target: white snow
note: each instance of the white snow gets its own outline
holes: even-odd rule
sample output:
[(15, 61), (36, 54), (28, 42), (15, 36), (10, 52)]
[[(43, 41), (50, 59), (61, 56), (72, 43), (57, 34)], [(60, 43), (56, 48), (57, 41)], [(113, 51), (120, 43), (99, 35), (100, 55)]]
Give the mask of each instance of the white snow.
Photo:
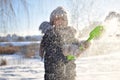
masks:
[(44, 65), (42, 61), (40, 60), (42, 59), (31, 59), (23, 58), (22, 56), (14, 55), (5, 55), (1, 57), (0, 58), (6, 59), (7, 63), (7, 65), (5, 66), (0, 66), (0, 80), (43, 80), (44, 78)]
[[(120, 61), (120, 53), (118, 52), (114, 52), (116, 53), (112, 53), (105, 55), (96, 56), (88, 57), (84, 57), (77, 59), (76, 63), (77, 65), (76, 71), (77, 73), (76, 80), (119, 80), (120, 78), (120, 63), (119, 65)], [(12, 60), (13, 62), (11, 65), (10, 63), (6, 66), (1, 66), (0, 69), (0, 80), (6, 80), (4, 79), (11, 80), (44, 80), (44, 63), (39, 59), (29, 59), (21, 58), (15, 59), (17, 58), (10, 59), (11, 55), (8, 60), (11, 62)], [(18, 61), (18, 64), (16, 63)], [(15, 62), (13, 61), (17, 61)]]
[(120, 75), (119, 77), (120, 73), (120, 63), (119, 65), (120, 61), (120, 52), (114, 52), (116, 53), (112, 53), (108, 55), (99, 56), (91, 57), (83, 58), (79, 59), (76, 61), (77, 65), (77, 79), (75, 80), (120, 80)]

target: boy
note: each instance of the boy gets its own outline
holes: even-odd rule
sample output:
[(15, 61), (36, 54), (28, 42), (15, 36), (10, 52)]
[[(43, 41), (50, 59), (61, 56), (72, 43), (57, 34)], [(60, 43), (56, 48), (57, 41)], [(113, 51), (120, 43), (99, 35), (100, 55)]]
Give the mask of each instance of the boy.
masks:
[[(50, 18), (50, 22), (45, 22), (40, 25), (42, 26), (40, 26), (43, 31), (41, 32), (45, 33), (41, 42), (40, 47), (40, 55), (43, 59), (44, 56), (45, 75), (45, 80), (75, 80), (76, 73), (75, 70), (76, 64), (75, 66), (74, 60), (68, 61), (70, 60), (67, 60), (66, 56), (70, 55), (70, 54), (75, 56), (78, 57), (80, 53), (84, 51), (89, 47), (89, 43), (85, 41), (82, 42), (82, 44), (75, 38), (76, 30), (73, 28), (68, 26), (68, 22), (67, 15), (66, 11), (61, 7), (58, 7), (52, 12)], [(42, 27), (46, 26), (47, 27), (46, 30)], [(83, 47), (80, 51), (79, 47), (81, 46)]]

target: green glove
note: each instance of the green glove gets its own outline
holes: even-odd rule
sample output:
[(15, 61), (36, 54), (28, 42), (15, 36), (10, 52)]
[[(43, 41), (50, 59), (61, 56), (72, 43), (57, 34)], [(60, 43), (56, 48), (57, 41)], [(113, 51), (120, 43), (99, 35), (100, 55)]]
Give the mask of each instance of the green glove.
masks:
[(67, 55), (66, 58), (67, 56), (67, 60), (72, 61), (70, 60), (75, 60), (75, 56), (71, 55)]
[(93, 39), (100, 37), (100, 36), (102, 33), (104, 29), (103, 26), (97, 26), (90, 32), (89, 37), (87, 40), (88, 42), (92, 40)]

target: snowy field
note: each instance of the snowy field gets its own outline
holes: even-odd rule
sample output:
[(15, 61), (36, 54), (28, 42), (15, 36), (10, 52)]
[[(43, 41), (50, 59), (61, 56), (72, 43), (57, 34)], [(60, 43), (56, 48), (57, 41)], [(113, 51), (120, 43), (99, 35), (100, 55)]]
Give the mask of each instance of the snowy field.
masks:
[[(76, 69), (77, 77), (76, 75), (76, 80), (120, 80), (120, 46), (120, 41), (118, 40), (114, 41), (107, 42), (95, 41), (87, 51), (82, 54), (80, 58), (76, 60), (76, 65), (77, 65)], [(7, 65), (5, 66), (0, 66), (0, 80), (44, 80), (44, 64), (39, 57), (31, 58), (23, 58), (23, 56), (22, 55), (14, 54), (12, 55), (2, 55), (1, 54), (0, 59), (6, 59), (7, 63)], [(27, 43), (24, 45), (28, 45)], [(96, 44), (98, 45), (95, 45)]]
[[(85, 57), (79, 58), (76, 62), (77, 66), (76, 71), (77, 73), (76, 80), (120, 80), (120, 63), (119, 65), (120, 61), (120, 52), (116, 52), (114, 53), (113, 53), (105, 55), (95, 56), (89, 57)], [(21, 59), (23, 58), (16, 56), (18, 55), (14, 55), (10, 56), (4, 56), (2, 57), (7, 57), (7, 60), (9, 60), (9, 64), (6, 66), (1, 66), (0, 69), (0, 80), (44, 80), (44, 66), (43, 61), (42, 63), (40, 59)]]
[[(76, 80), (120, 80), (120, 46), (120, 42), (117, 38), (117, 40), (102, 41), (94, 41), (91, 45), (91, 46), (87, 51), (82, 54), (80, 58), (76, 60), (76, 65), (77, 65), (76, 69), (77, 77), (76, 75)], [(23, 56), (22, 55), (14, 54), (12, 55), (2, 55), (1, 54), (0, 59), (6, 59), (7, 63), (7, 65), (5, 66), (0, 66), (0, 80), (44, 80), (44, 64), (39, 57), (31, 58), (23, 58)], [(21, 43), (21, 45), (17, 43), (16, 45), (19, 46), (24, 45), (28, 45), (32, 43)], [(14, 43), (15, 45), (15, 42)], [(5, 46), (5, 43), (4, 44)]]
[[(111, 41), (112, 42), (107, 42), (95, 41), (87, 51), (82, 54), (80, 58), (76, 60), (76, 65), (77, 65), (76, 69), (77, 77), (76, 75), (76, 80), (120, 80), (120, 46), (120, 41), (116, 40), (115, 42)], [(23, 56), (22, 55), (14, 54), (12, 55), (2, 55), (1, 54), (0, 59), (6, 59), (7, 63), (7, 65), (5, 66), (0, 66), (0, 80), (44, 80), (44, 64), (39, 57), (31, 58), (23, 58)], [(96, 46), (94, 45), (97, 44)]]
[(77, 62), (77, 75), (76, 80), (120, 80), (120, 75), (119, 77), (120, 73), (120, 63), (119, 65), (120, 61), (120, 52), (115, 52), (117, 53), (112, 53), (108, 55), (105, 55), (93, 57), (82, 58), (78, 60), (77, 60), (76, 64)]

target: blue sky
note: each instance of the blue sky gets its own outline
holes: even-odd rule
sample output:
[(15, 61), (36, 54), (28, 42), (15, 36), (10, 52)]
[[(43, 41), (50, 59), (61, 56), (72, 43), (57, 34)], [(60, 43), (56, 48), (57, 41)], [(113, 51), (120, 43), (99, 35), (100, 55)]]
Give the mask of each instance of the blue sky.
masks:
[[(102, 21), (105, 14), (106, 14), (110, 11), (115, 11), (120, 12), (120, 8), (119, 3), (120, 5), (120, 0), (26, 0), (27, 2), (28, 13), (26, 10), (22, 5), (22, 4), (17, 2), (20, 0), (13, 0), (14, 9), (15, 9), (16, 16), (15, 20), (14, 18), (9, 22), (9, 25), (3, 26), (1, 27), (0, 31), (0, 35), (13, 34), (15, 33), (16, 34), (24, 36), (27, 35), (39, 35), (41, 34), (39, 30), (38, 29), (40, 24), (44, 21), (49, 21), (50, 14), (56, 7), (61, 6), (62, 6), (68, 11), (69, 15), (69, 21), (72, 26), (82, 28), (88, 24), (88, 18), (92, 21)], [(75, 16), (71, 16), (74, 15), (76, 15)], [(81, 26), (83, 27), (78, 27)], [(77, 15), (77, 18), (76, 16)], [(77, 25), (79, 26), (76, 26)]]

